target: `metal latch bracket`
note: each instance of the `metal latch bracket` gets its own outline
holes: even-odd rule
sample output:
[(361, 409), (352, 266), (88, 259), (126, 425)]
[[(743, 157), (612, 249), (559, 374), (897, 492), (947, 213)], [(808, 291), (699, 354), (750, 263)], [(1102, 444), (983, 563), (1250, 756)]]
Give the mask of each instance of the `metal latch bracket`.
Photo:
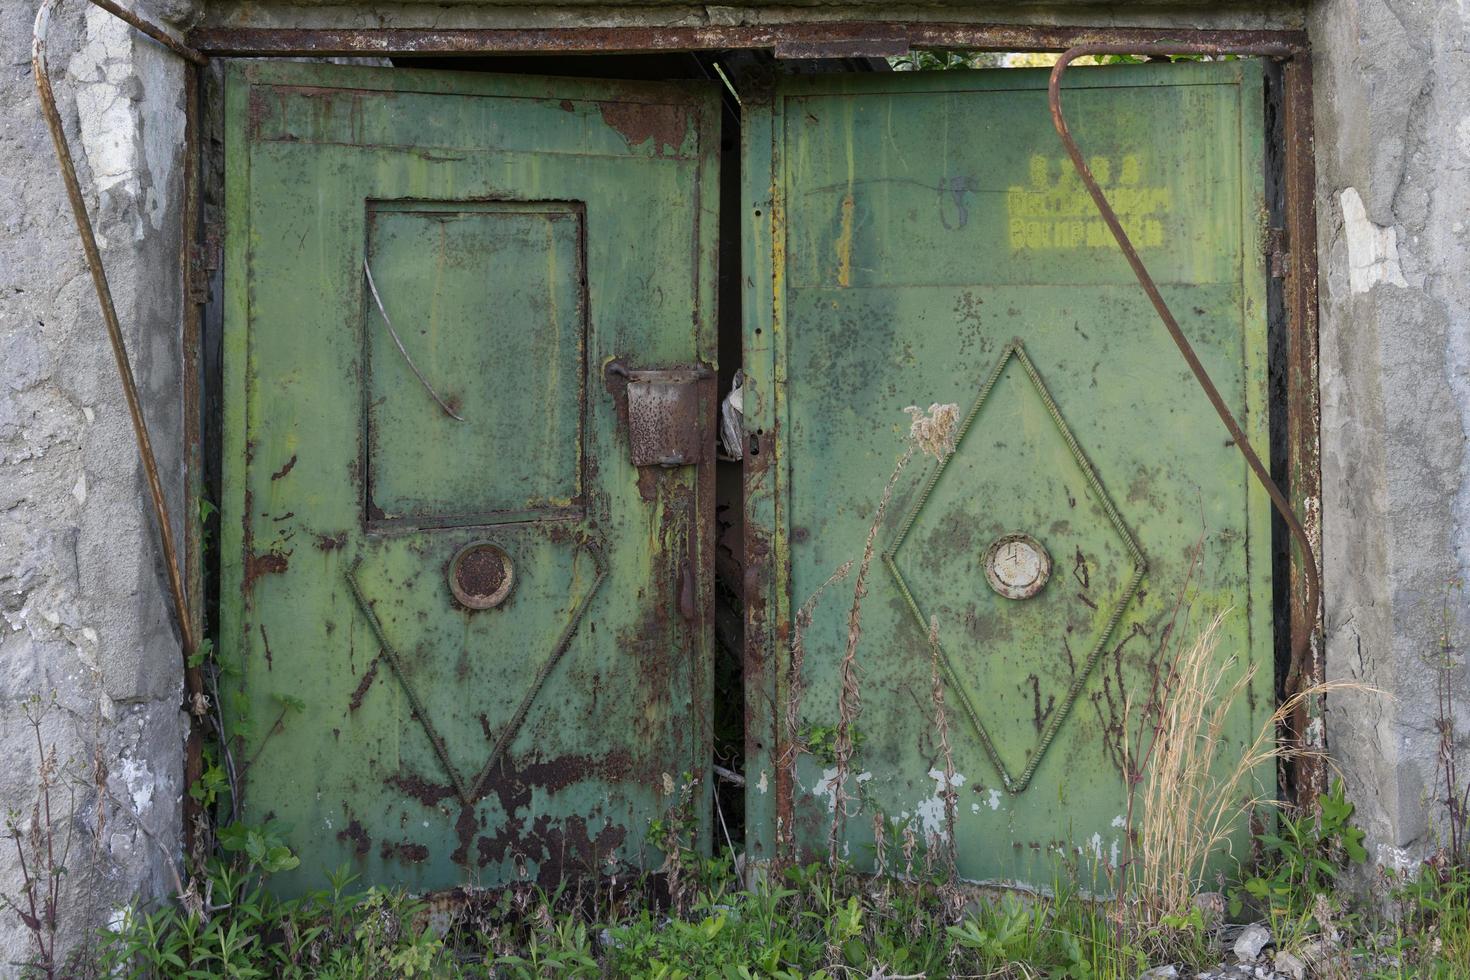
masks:
[(713, 453), (712, 398), (706, 388), (715, 376), (710, 369), (699, 364), (655, 369), (633, 369), (615, 361), (607, 367), (608, 373), (625, 378), (626, 417), (631, 458), (634, 466), (674, 467), (700, 464), (709, 461)]

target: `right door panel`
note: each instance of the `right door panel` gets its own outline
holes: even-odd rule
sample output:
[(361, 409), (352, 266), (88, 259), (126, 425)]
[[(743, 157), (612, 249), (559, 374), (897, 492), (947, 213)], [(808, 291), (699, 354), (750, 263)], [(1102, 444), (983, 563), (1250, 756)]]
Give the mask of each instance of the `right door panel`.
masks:
[[(861, 865), (873, 863), (875, 815), (895, 834), (939, 845), (950, 832), (943, 796), (945, 769), (930, 688), (929, 622), (934, 618), (949, 674), (944, 687), (959, 798), (953, 829), (963, 878), (1051, 884), (1063, 863), (1101, 871), (1125, 852), (1125, 770), (1160, 666), (1218, 611), (1229, 609), (1218, 650), (1234, 677), (1257, 672), (1220, 731), (1222, 764), (1232, 766), (1273, 707), (1269, 504), (1175, 349), (1066, 158), (1047, 111), (1045, 70), (783, 78), (746, 123), (750, 277), (746, 303), (747, 547), (760, 593), (750, 602), (751, 721), (747, 819), (756, 857), (825, 852), (833, 814), (836, 733), (855, 572), (811, 604), (809, 624), (795, 615), (845, 561), (860, 562), (877, 506), (906, 442), (909, 406), (955, 403), (962, 426), (956, 451), (943, 464), (919, 454), (903, 469), (876, 535), (856, 654), (860, 709), (839, 851)], [(1081, 146), (1166, 298), (1256, 447), (1267, 446), (1262, 89), (1259, 65), (1239, 62), (1079, 69), (1070, 74), (1065, 107)]]

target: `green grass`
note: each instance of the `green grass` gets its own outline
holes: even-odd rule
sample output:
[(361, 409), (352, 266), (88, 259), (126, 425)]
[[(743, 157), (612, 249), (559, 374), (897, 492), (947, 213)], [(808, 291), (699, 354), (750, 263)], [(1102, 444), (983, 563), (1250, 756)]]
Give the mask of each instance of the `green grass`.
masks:
[[(528, 885), (475, 893), (447, 908), (392, 890), (362, 889), (346, 869), (327, 876), (324, 888), (296, 900), (278, 901), (267, 888), (270, 875), (298, 865), (272, 824), (222, 832), (223, 852), (179, 902), (132, 912), (54, 975), (74, 977), (181, 978), (320, 978), (378, 980), (401, 977), (551, 977), (724, 978), (969, 977), (1104, 980), (1135, 977), (1152, 964), (1208, 967), (1229, 956), (1218, 947), (1200, 914), (1152, 916), (1147, 896), (1130, 895), (1122, 903), (1089, 901), (1062, 875), (1046, 896), (988, 892), (946, 881), (941, 873), (875, 876), (816, 864), (768, 871), (753, 888), (743, 888), (728, 857), (704, 858), (688, 848), (688, 823), (673, 816), (649, 829), (649, 839), (670, 854), (660, 873), (625, 882), (582, 881), (550, 894)], [(1258, 862), (1231, 889), (1231, 911), (1238, 919), (1267, 922), (1278, 946), (1319, 961), (1318, 977), (1459, 978), (1470, 976), (1470, 871), (1445, 860), (1426, 864), (1413, 876), (1378, 875), (1376, 895), (1355, 905), (1344, 899), (1339, 880), (1344, 869), (1367, 858), (1340, 786), (1334, 786), (1316, 815), (1280, 818), (1273, 833), (1257, 837)]]
[[(169, 905), (149, 913), (135, 912), (62, 975), (147, 978), (282, 977), (364, 978), (441, 977), (837, 978), (862, 976), (1130, 978), (1161, 962), (1207, 967), (1226, 955), (1213, 946), (1198, 917), (1145, 928), (1120, 917), (1116, 905), (1086, 901), (1062, 883), (1052, 897), (984, 894), (934, 881), (884, 879), (816, 865), (789, 869), (748, 890), (741, 887), (726, 860), (704, 860), (685, 868), (681, 907), (671, 907), (664, 877), (652, 877), (612, 890), (604, 882), (547, 894), (529, 885), (481, 894), (431, 917), (429, 904), (396, 891), (360, 890), (345, 872), (329, 876), (327, 888), (297, 900), (277, 901), (262, 887), (265, 874), (216, 864), (207, 890), (218, 909), (206, 915)], [(1275, 936), (1299, 949), (1331, 933), (1344, 976), (1454, 978), (1470, 977), (1470, 872), (1429, 868), (1414, 881), (1383, 879), (1395, 913), (1348, 911), (1326, 881), (1275, 893), (1263, 909), (1243, 890), (1246, 918), (1266, 918)]]
[(1376, 980), (1408, 980), (1462, 980), (1470, 975), (1470, 869), (1432, 862), (1422, 866), (1414, 878), (1384, 874), (1382, 883), (1392, 902), (1387, 910), (1376, 908), (1373, 915), (1351, 916), (1344, 926), (1352, 937), (1362, 976)]
[(543, 893), (533, 887), (513, 888), (472, 898), (431, 929), (427, 905), (395, 891), (352, 892), (350, 876), (334, 875), (327, 889), (295, 901), (277, 902), (259, 887), (217, 868), (214, 895), (231, 897), (230, 907), (209, 917), (188, 914), (173, 906), (130, 917), (119, 931), (105, 935), (97, 966), (107, 974), (132, 977), (525, 977), (778, 978), (892, 975), (1094, 978), (1134, 976), (1146, 958), (1140, 950), (1118, 947), (1116, 926), (1103, 910), (1067, 893), (1051, 898), (971, 898), (941, 882), (884, 879), (816, 866), (791, 869), (749, 890), (740, 887), (727, 861), (706, 861), (684, 873), (691, 880), (680, 912), (659, 900), (660, 878), (618, 891)]

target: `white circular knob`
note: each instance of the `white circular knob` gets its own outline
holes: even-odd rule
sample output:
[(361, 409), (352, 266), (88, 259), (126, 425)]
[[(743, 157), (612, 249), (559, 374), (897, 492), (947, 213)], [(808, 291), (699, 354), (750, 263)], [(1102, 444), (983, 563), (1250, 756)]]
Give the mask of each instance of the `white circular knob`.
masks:
[(987, 582), (996, 593), (1009, 599), (1025, 599), (1036, 595), (1045, 585), (1051, 573), (1051, 560), (1045, 548), (1032, 536), (1019, 532), (1002, 536), (991, 543), (985, 552), (984, 565)]

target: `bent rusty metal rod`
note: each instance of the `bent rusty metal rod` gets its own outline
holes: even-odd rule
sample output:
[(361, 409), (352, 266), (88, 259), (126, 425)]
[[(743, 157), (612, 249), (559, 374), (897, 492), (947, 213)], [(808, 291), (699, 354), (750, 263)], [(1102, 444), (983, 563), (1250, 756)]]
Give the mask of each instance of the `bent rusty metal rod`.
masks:
[(210, 60), (206, 55), (176, 39), (165, 30), (147, 21), (135, 13), (109, 0), (88, 0), (94, 5), (117, 17), (188, 61), (199, 66), (206, 66)]
[[(1231, 54), (1285, 59), (1299, 53), (1290, 44), (1263, 44), (1236, 46), (1162, 42), (1122, 46), (1105, 43), (1084, 44), (1071, 48), (1061, 55), (1050, 75), (1048, 98), (1054, 125), (1077, 172), (1159, 316), (1233, 440), (1301, 548), (1308, 624), (1316, 624), (1320, 599), (1320, 579), (1312, 544), (1293, 508), (1260, 459), (1180, 327), (1085, 160), (1064, 119), (1061, 102), (1061, 81), (1068, 66), (1079, 57), (1110, 54), (1215, 55)], [(1299, 692), (1311, 628), (1293, 639), (1285, 693), (1288, 698)]]
[(426, 391), (447, 416), (461, 422), (465, 421), (437, 392), (417, 366), (408, 352), (392, 323), (374, 281), (368, 261), (365, 257), (363, 264), (363, 269), (368, 289), (394, 343), (408, 367)]
[[(162, 544), (171, 595), (186, 664), (194, 657), (198, 648), (170, 517), (147, 424), (143, 414), (135, 380), (94, 231), (65, 134), (46, 63), (46, 40), (51, 16), (60, 0), (43, 0), (34, 21), (32, 63), (39, 100), (53, 142), (114, 357), (147, 482)], [(208, 62), (203, 55), (168, 36), (166, 32), (105, 0), (90, 0), (197, 65)], [(190, 710), (197, 713), (203, 706), (190, 704)]]

